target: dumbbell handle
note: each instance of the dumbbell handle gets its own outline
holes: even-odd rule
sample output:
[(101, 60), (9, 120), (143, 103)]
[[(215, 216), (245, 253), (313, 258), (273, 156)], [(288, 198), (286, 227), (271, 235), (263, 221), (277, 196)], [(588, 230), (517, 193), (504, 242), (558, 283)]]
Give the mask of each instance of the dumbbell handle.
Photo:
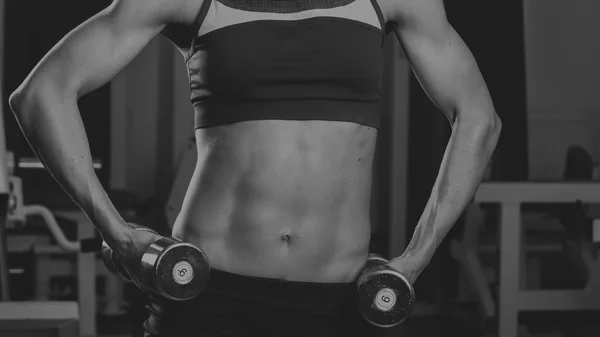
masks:
[(132, 280), (129, 274), (122, 264), (120, 260), (118, 260), (112, 249), (103, 240), (101, 249), (102, 259), (107, 270), (114, 275), (119, 277), (126, 281), (131, 282)]
[(356, 281), (357, 285), (360, 285), (369, 271), (376, 267), (384, 265), (388, 263), (389, 261), (380, 255), (372, 253), (370, 253), (366, 262), (362, 270), (362, 271)]
[[(143, 290), (157, 294), (171, 300), (180, 301), (188, 300), (198, 295), (206, 286), (210, 272), (210, 267), (207, 256), (199, 249), (193, 245), (171, 237), (161, 237), (149, 246), (141, 259), (138, 272), (135, 276), (135, 284)], [(119, 256), (104, 242), (102, 248), (102, 259), (107, 269), (113, 274), (127, 281), (133, 281), (129, 272), (125, 269)]]
[(371, 253), (368, 258), (364, 268), (364, 270), (367, 270), (375, 267), (381, 265), (387, 264), (390, 261), (388, 260), (382, 256), (377, 254)]
[[(106, 268), (113, 274), (125, 280), (130, 282), (132, 281), (131, 277), (114, 252), (108, 245), (104, 240), (101, 248), (102, 255), (102, 259)], [(133, 224), (132, 223), (133, 230), (147, 231), (151, 232), (157, 235), (159, 235), (157, 232), (149, 228)]]

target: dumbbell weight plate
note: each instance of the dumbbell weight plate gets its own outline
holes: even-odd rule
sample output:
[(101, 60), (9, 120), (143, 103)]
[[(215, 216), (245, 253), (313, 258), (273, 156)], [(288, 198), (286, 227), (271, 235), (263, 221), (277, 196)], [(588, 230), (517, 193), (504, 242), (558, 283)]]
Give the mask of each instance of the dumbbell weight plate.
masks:
[(210, 267), (206, 254), (192, 244), (186, 243), (174, 238), (161, 238), (152, 244), (146, 251), (142, 258), (141, 269), (141, 274), (142, 284), (156, 293), (168, 299), (179, 301), (183, 301), (191, 299), (200, 294), (206, 288), (210, 274)]
[(380, 269), (367, 274), (363, 274), (360, 279), (358, 292), (359, 296), (359, 311), (368, 322), (376, 327), (387, 328), (400, 324), (409, 317), (414, 305), (415, 297), (414, 290), (407, 279), (402, 275), (388, 267), (382, 265)]

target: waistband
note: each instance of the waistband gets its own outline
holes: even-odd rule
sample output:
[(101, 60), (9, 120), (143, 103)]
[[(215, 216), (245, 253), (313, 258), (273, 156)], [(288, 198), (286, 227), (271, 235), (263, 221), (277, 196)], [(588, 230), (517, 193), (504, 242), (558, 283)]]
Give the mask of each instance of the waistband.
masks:
[(263, 303), (268, 302), (273, 305), (279, 305), (283, 307), (317, 307), (321, 309), (334, 311), (354, 300), (356, 296), (356, 286), (354, 282), (342, 283), (324, 283), (293, 281), (237, 274), (216, 269), (212, 269), (207, 287), (202, 294), (195, 298), (184, 302), (171, 301), (154, 295), (150, 295), (151, 302), (155, 302), (162, 307), (168, 307), (172, 306), (193, 308), (199, 305), (205, 305), (207, 301), (216, 297), (226, 299), (238, 299), (245, 302)]
[(361, 322), (357, 315), (356, 304), (356, 283), (321, 283), (290, 281), (268, 278), (242, 275), (213, 269), (206, 289), (196, 298), (183, 302), (172, 301), (151, 294), (147, 308), (150, 315), (144, 325), (145, 330), (155, 336), (213, 336), (210, 331), (253, 331), (260, 335), (269, 335), (279, 329), (292, 330), (287, 336), (317, 336), (316, 330), (331, 336), (348, 336), (347, 329), (355, 329), (356, 322)]
[(310, 303), (316, 305), (329, 305), (339, 301), (344, 301), (356, 292), (356, 287), (354, 282), (344, 283), (324, 283), (292, 281), (262, 277), (250, 276), (243, 275), (212, 269), (210, 279), (206, 292), (221, 293), (237, 297), (254, 298), (258, 300), (266, 298), (278, 299), (282, 302), (297, 303)]
[(234, 123), (253, 120), (314, 120), (351, 122), (372, 127), (379, 128), (381, 101), (358, 101), (340, 100), (312, 99), (306, 100), (258, 101), (218, 101), (214, 100), (208, 101), (192, 101), (195, 111), (195, 129)]

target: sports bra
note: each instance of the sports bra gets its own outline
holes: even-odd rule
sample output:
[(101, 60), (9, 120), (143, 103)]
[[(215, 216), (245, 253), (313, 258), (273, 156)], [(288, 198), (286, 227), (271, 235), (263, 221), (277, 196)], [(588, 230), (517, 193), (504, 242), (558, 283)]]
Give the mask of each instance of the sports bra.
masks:
[(390, 29), (386, 29), (381, 10), (375, 0), (205, 0), (192, 28), (193, 40), (186, 61), (191, 92), (191, 101), (195, 110), (195, 129), (252, 120), (320, 120), (352, 122), (378, 128), (382, 98), (383, 55), (383, 40)]

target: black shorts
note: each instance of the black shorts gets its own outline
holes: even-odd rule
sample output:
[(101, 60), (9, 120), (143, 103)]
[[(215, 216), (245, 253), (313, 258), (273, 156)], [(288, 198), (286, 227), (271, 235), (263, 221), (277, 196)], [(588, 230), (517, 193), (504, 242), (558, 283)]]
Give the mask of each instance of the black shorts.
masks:
[(184, 302), (174, 302), (151, 295), (147, 308), (151, 314), (144, 324), (147, 337), (248, 337), (253, 336), (310, 337), (373, 337), (381, 335), (381, 330), (370, 326), (358, 314), (356, 302), (356, 287), (354, 283), (317, 283), (284, 281), (273, 279), (239, 275), (216, 270), (212, 270), (209, 284), (206, 290), (195, 299)]

